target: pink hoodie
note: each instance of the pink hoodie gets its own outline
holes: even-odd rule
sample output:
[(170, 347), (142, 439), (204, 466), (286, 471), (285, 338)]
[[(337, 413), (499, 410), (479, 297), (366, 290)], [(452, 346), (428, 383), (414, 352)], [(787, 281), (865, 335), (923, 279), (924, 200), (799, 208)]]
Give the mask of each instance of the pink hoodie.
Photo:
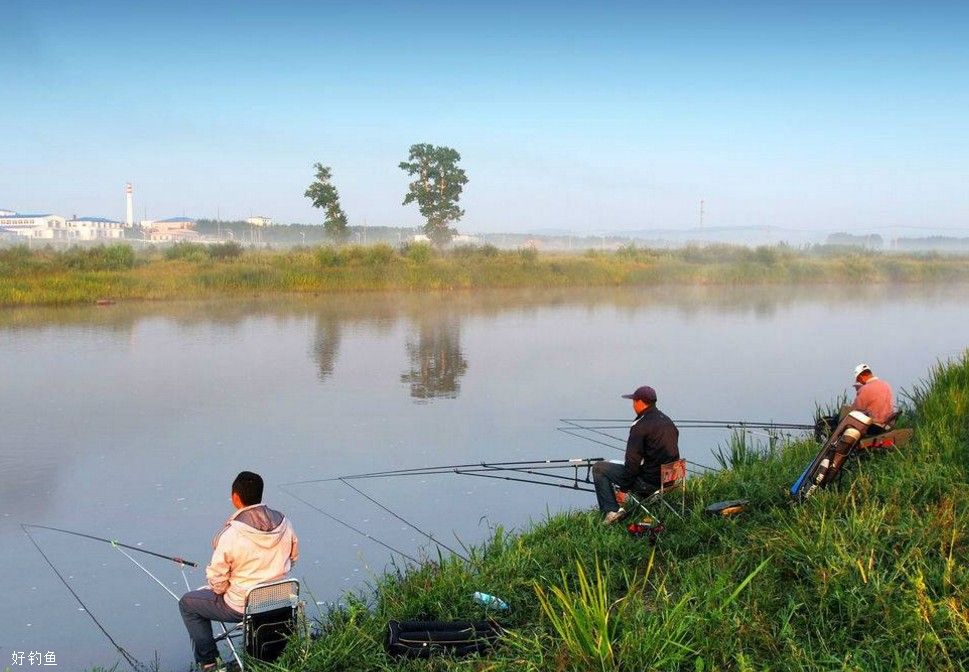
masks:
[(856, 399), (852, 405), (852, 410), (859, 410), (869, 415), (875, 423), (883, 424), (893, 414), (893, 397), (892, 390), (888, 383), (876, 377), (872, 376), (866, 383), (860, 386), (856, 385), (857, 391)]
[(226, 604), (242, 614), (247, 593), (257, 585), (285, 577), (298, 558), (298, 540), (289, 521), (280, 513), (261, 503), (236, 510), (213, 540), (214, 552), (210, 563), (206, 569), (208, 584), (216, 594), (223, 594)]

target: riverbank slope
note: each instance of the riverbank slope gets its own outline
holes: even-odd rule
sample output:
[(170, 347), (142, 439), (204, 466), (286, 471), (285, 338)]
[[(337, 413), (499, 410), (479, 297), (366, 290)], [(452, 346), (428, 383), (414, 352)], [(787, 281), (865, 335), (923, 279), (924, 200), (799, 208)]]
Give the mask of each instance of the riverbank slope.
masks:
[(0, 306), (85, 304), (100, 301), (198, 299), (308, 293), (402, 290), (413, 291), (527, 287), (649, 286), (659, 284), (798, 284), (969, 281), (969, 256), (895, 254), (836, 248), (797, 250), (784, 246), (758, 248), (711, 246), (664, 250), (629, 247), (613, 252), (590, 251), (575, 254), (541, 253), (531, 248), (504, 252), (491, 246), (458, 248), (443, 253), (421, 244), (394, 249), (388, 245), (298, 248), (280, 251), (244, 249), (237, 244), (203, 245), (179, 244), (164, 250), (135, 251), (124, 245), (64, 250), (30, 250), (24, 246), (0, 249)]
[[(685, 520), (668, 519), (668, 530), (655, 545), (629, 535), (622, 527), (604, 528), (592, 511), (557, 515), (519, 534), (496, 530), (489, 542), (473, 550), (470, 564), (449, 558), (380, 579), (373, 597), (347, 599), (346, 607), (328, 614), (322, 639), (291, 646), (280, 670), (582, 670), (960, 670), (969, 659), (969, 576), (966, 565), (969, 500), (964, 487), (969, 473), (969, 350), (957, 361), (939, 366), (913, 392), (908, 422), (916, 428), (914, 441), (902, 450), (885, 452), (849, 463), (840, 483), (799, 506), (792, 506), (785, 491), (817, 449), (810, 439), (773, 450), (734, 450), (722, 458), (728, 469), (689, 480)], [(467, 619), (485, 615), (470, 599), (475, 590), (496, 593), (513, 606), (499, 617), (512, 631), (495, 653), (482, 658), (400, 662), (385, 655), (383, 645), (388, 619)], [(750, 511), (732, 519), (707, 518), (701, 512), (707, 503), (734, 498), (750, 499)]]

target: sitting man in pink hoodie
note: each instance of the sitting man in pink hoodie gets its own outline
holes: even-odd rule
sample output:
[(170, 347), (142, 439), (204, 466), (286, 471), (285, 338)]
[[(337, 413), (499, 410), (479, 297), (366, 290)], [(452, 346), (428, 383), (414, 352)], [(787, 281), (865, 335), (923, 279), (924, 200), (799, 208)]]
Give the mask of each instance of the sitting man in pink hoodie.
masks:
[(216, 670), (218, 652), (212, 630), (212, 621), (235, 623), (242, 620), (246, 596), (251, 589), (259, 584), (285, 578), (298, 557), (298, 542), (292, 526), (283, 514), (262, 504), (263, 478), (252, 472), (242, 471), (232, 483), (231, 500), (237, 510), (213, 539), (214, 553), (206, 571), (209, 588), (188, 592), (179, 601), (179, 608), (192, 642), (195, 660), (200, 670)]

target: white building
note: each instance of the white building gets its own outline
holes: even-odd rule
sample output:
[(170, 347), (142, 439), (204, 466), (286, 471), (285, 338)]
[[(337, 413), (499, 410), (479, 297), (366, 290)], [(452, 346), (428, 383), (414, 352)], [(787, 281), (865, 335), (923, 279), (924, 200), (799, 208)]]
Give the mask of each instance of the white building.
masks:
[(248, 225), (263, 227), (268, 226), (272, 226), (274, 223), (272, 218), (267, 216), (253, 216), (246, 219)]
[(34, 214), (14, 213), (16, 214), (0, 215), (0, 227), (8, 231), (13, 231), (23, 237), (37, 239), (53, 239), (55, 229), (62, 228), (65, 222), (65, 218), (58, 215), (48, 214)]
[(81, 218), (74, 218), (65, 221), (62, 227), (54, 229), (54, 239), (84, 241), (122, 239), (123, 235), (123, 223), (99, 217), (83, 217)]
[(15, 211), (0, 209), (0, 217), (3, 217), (12, 215), (16, 214)]
[(197, 242), (201, 240), (201, 235), (193, 230), (195, 226), (195, 220), (185, 217), (176, 217), (163, 220), (143, 221), (142, 225), (146, 230), (148, 240), (155, 242)]

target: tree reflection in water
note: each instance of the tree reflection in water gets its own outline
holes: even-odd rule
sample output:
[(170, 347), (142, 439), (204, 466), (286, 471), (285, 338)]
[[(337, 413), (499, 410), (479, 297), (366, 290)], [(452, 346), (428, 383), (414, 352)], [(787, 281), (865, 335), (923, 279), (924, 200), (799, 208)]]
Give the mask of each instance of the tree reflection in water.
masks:
[(318, 376), (320, 381), (324, 381), (333, 373), (341, 342), (342, 331), (340, 317), (332, 313), (317, 315), (314, 339), (312, 348), (313, 356), (318, 366)]
[(406, 348), (410, 362), (410, 371), (401, 374), (401, 382), (409, 384), (411, 397), (424, 401), (437, 398), (456, 398), (460, 390), (460, 379), (466, 371), (468, 364), (461, 350), (460, 335), (460, 319), (453, 316), (442, 315), (420, 320), (417, 326), (417, 333), (409, 336), (406, 343)]

